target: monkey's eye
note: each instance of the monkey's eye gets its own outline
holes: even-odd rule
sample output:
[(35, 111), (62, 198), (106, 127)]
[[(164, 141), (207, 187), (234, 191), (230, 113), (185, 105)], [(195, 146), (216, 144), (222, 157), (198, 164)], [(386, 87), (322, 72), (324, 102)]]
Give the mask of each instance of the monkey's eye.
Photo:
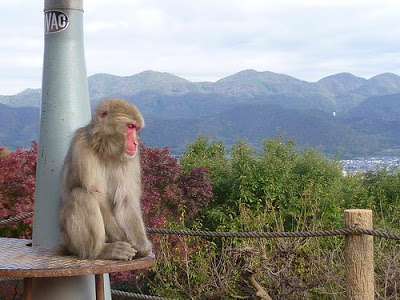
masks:
[(127, 126), (127, 128), (132, 129), (137, 129), (138, 131), (139, 127), (139, 126), (135, 124), (131, 123), (129, 123), (125, 126)]

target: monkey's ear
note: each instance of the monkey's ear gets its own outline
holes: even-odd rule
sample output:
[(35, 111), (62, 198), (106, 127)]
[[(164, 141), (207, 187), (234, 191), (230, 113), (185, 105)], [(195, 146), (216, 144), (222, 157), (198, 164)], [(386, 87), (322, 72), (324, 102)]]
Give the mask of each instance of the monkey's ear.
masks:
[(103, 119), (108, 115), (108, 111), (99, 111), (98, 116), (99, 120)]

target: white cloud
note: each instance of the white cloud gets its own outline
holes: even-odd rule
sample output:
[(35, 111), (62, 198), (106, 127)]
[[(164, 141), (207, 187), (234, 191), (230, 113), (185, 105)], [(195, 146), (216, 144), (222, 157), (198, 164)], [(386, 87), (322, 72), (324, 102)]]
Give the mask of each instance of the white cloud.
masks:
[[(363, 77), (370, 77), (383, 72), (400, 73), (400, 28), (398, 18), (400, 1), (392, 0), (248, 0), (209, 0), (197, 1), (175, 0), (84, 0), (85, 42), (88, 75), (103, 72), (119, 75), (130, 75), (149, 69), (171, 73), (194, 81), (215, 80), (241, 70), (251, 68), (261, 71), (267, 70), (290, 75), (304, 80), (315, 81), (325, 76), (344, 71)], [(43, 54), (43, 7), (36, 1), (26, 0), (0, 1), (0, 64), (0, 94), (16, 92), (29, 87), (40, 87), (41, 77), (41, 58)]]

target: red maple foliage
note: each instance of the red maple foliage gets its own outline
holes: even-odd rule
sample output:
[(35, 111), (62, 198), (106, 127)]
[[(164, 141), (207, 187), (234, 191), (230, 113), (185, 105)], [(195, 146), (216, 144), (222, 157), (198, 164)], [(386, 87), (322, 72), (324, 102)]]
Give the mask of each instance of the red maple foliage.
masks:
[[(33, 205), (35, 189), (35, 181), (37, 153), (37, 143), (32, 141), (31, 150), (18, 149), (14, 152), (4, 155), (0, 155), (0, 219), (6, 219), (28, 213), (33, 211)], [(30, 218), (4, 228), (0, 228), (0, 235), (3, 236), (13, 237), (30, 238), (32, 233), (32, 218)], [(0, 148), (0, 154), (6, 151), (4, 148)]]
[(213, 197), (212, 188), (212, 182), (207, 176), (208, 169), (204, 168), (197, 168), (184, 175), (176, 157), (172, 156), (170, 151), (167, 147), (161, 148), (148, 148), (142, 145), (141, 152), (141, 161), (143, 173), (143, 209), (146, 220), (150, 226), (155, 227), (163, 226), (167, 221), (178, 221), (182, 214), (189, 220), (199, 213), (201, 208), (205, 209)]

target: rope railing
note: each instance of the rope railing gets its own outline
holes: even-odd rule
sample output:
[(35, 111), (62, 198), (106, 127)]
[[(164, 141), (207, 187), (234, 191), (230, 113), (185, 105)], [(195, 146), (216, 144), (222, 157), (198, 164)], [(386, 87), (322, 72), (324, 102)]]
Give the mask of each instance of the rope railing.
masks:
[(114, 295), (126, 297), (134, 299), (153, 300), (173, 300), (175, 299), (161, 297), (157, 296), (151, 296), (142, 294), (134, 293), (111, 289), (111, 294)]
[(23, 220), (33, 216), (34, 213), (33, 212), (29, 212), (29, 213), (15, 217), (9, 218), (10, 219), (1, 220), (0, 223), (0, 227), (7, 225), (9, 225)]
[(0, 282), (7, 282), (20, 281), (24, 279), (21, 277), (0, 277)]
[(223, 232), (201, 231), (178, 230), (174, 229), (148, 228), (146, 232), (151, 233), (171, 235), (190, 236), (227, 238), (225, 237), (240, 238), (299, 238), (322, 237), (342, 235), (364, 234), (382, 238), (400, 240), (400, 235), (390, 234), (390, 233), (358, 228), (348, 228), (331, 230), (315, 231), (282, 232)]
[[(111, 289), (111, 294), (113, 295), (125, 297), (133, 299), (150, 300), (173, 300), (175, 299), (161, 297), (157, 296), (153, 296), (135, 293), (122, 291), (120, 290)], [(24, 279), (21, 277), (10, 278), (8, 277), (0, 277), (0, 282), (12, 282), (21, 281)]]
[(148, 233), (164, 234), (168, 235), (191, 236), (206, 237), (229, 238), (289, 238), (302, 237), (306, 238), (313, 237), (319, 237), (341, 235), (353, 234), (354, 230), (349, 228), (347, 229), (316, 231), (285, 232), (223, 232), (201, 231), (178, 230), (172, 229), (146, 228)]
[[(381, 238), (396, 240), (400, 240), (400, 235), (392, 234), (391, 233), (356, 227), (350, 227), (354, 225), (350, 225), (348, 228), (340, 229), (316, 231), (279, 232), (225, 232), (203, 231), (182, 230), (174, 229), (150, 228), (146, 228), (146, 232), (153, 234), (175, 235), (182, 236), (210, 237), (219, 238), (301, 238), (322, 237), (342, 235), (368, 235)], [(172, 299), (161, 297), (134, 293), (117, 290), (111, 290), (111, 294), (133, 299), (156, 300), (172, 300)], [(30, 213), (0, 221), (0, 227), (18, 222), (33, 216), (33, 212)], [(20, 278), (1, 278), (0, 281), (9, 281), (20, 280)]]
[[(225, 232), (203, 231), (181, 230), (173, 229), (151, 228), (146, 228), (148, 233), (170, 235), (191, 236), (206, 237), (227, 238), (231, 237), (232, 238), (299, 238), (322, 237), (342, 235), (361, 234), (369, 235), (381, 238), (397, 240), (400, 240), (400, 235), (397, 235), (385, 232), (360, 228), (351, 228), (317, 231), (280, 232)], [(30, 213), (0, 221), (0, 227), (18, 222), (33, 216), (33, 212)]]

